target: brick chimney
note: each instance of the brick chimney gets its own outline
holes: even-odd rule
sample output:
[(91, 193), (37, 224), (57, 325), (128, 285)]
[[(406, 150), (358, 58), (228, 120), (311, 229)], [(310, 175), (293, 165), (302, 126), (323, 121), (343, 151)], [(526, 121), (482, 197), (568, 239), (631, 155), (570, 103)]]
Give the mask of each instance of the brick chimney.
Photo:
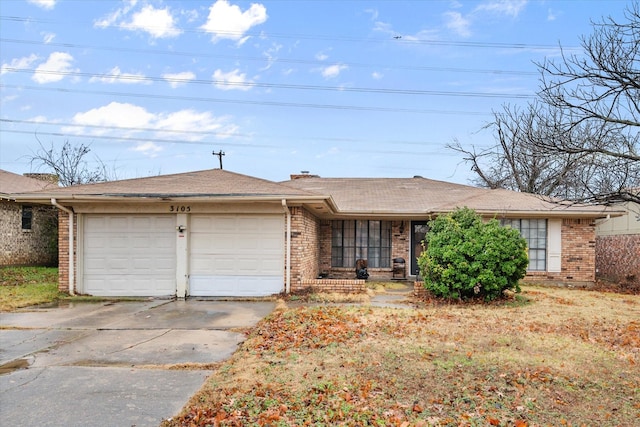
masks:
[(24, 173), (23, 175), (26, 177), (46, 182), (57, 186), (59, 183), (59, 179), (58, 175), (50, 173)]
[(320, 178), (320, 176), (319, 175), (309, 174), (309, 171), (301, 171), (301, 173), (299, 174), (291, 174), (290, 177), (291, 180), (301, 179), (314, 178)]

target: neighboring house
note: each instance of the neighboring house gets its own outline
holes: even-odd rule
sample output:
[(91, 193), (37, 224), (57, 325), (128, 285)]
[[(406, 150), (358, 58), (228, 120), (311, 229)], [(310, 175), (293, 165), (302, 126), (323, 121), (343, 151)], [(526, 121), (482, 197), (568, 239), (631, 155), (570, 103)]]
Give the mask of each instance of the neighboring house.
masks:
[(364, 281), (355, 279), (355, 262), (361, 258), (367, 260), (370, 279), (389, 279), (396, 275), (394, 259), (401, 258), (407, 261), (400, 277), (414, 277), (417, 270), (414, 259), (420, 254), (428, 219), (464, 206), (474, 209), (486, 217), (496, 217), (521, 230), (529, 243), (531, 260), (528, 279), (581, 284), (595, 282), (595, 219), (623, 214), (618, 211), (602, 207), (564, 206), (544, 201), (534, 195), (504, 190), (490, 190), (415, 177), (407, 179), (385, 178), (323, 178), (306, 174), (292, 176), (290, 181), (278, 183), (218, 169), (195, 172), (76, 186), (23, 195), (18, 198), (23, 203), (49, 201), (60, 208), (60, 289), (96, 295), (177, 296), (222, 296), (267, 295), (314, 287), (326, 290), (362, 289)]
[(596, 265), (597, 277), (616, 282), (640, 284), (640, 204), (628, 202), (619, 204), (618, 208), (623, 210), (628, 214), (618, 217), (611, 217), (596, 221)]
[(15, 174), (4, 170), (0, 170), (0, 266), (33, 265), (49, 266), (57, 264), (57, 208), (34, 203), (20, 203), (15, 201), (13, 194), (44, 190), (48, 188), (58, 188), (51, 174), (29, 174), (37, 178)]

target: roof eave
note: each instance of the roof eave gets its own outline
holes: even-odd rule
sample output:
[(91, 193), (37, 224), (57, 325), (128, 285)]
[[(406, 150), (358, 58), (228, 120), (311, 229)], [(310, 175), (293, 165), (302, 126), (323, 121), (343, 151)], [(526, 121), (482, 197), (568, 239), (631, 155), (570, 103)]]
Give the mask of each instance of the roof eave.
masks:
[(67, 194), (46, 193), (31, 194), (24, 193), (22, 194), (12, 194), (12, 199), (22, 202), (30, 202), (37, 203), (50, 202), (51, 199), (55, 199), (60, 203), (65, 203), (72, 204), (78, 202), (114, 202), (147, 203), (151, 201), (163, 202), (170, 201), (215, 202), (276, 202), (280, 203), (283, 199), (299, 203), (314, 203), (325, 202), (335, 210), (335, 204), (330, 197), (322, 196), (274, 194), (275, 195), (251, 195), (243, 194), (221, 195), (167, 194)]

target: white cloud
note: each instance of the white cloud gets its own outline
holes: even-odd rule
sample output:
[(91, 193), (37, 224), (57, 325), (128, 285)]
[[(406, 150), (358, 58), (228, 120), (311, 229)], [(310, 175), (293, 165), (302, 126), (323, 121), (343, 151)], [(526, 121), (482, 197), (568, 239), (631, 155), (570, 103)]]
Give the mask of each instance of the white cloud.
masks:
[(162, 9), (157, 9), (150, 5), (146, 5), (138, 12), (133, 14), (131, 21), (122, 25), (123, 28), (136, 31), (137, 30), (146, 32), (155, 38), (169, 38), (178, 36), (183, 32), (175, 26), (175, 20), (168, 8)]
[(196, 76), (193, 72), (187, 71), (186, 72), (174, 73), (166, 73), (161, 76), (167, 80), (171, 87), (175, 89), (176, 88), (183, 85), (196, 78)]
[(250, 83), (253, 81), (247, 79), (245, 73), (241, 73), (239, 69), (235, 69), (229, 72), (225, 73), (219, 69), (214, 72), (212, 77), (215, 82), (214, 83), (217, 88), (224, 90), (233, 90), (233, 89), (246, 91), (251, 89)]
[(513, 17), (517, 17), (527, 4), (529, 0), (491, 0), (481, 4), (476, 8), (476, 11), (485, 11), (509, 16)]
[[(147, 4), (133, 14), (132, 12), (138, 3), (137, 0), (127, 0), (123, 7), (117, 9), (113, 12), (95, 21), (94, 26), (98, 28), (107, 28), (113, 26), (132, 31), (139, 31), (146, 32), (154, 38), (168, 38), (175, 37), (183, 33), (176, 25), (176, 20), (168, 7), (163, 9), (158, 9), (151, 5)], [(129, 19), (126, 18), (131, 15)]]
[(71, 65), (73, 58), (71, 55), (65, 52), (52, 52), (46, 62), (39, 65), (36, 69), (32, 79), (36, 82), (41, 84), (60, 81), (65, 77), (64, 74), (73, 71)]
[(379, 13), (377, 9), (365, 9), (365, 11), (364, 12), (371, 15), (371, 20), (375, 21), (378, 19)]
[[(132, 137), (144, 139), (163, 139), (179, 141), (195, 141), (210, 140), (213, 133), (215, 138), (224, 139), (238, 133), (239, 127), (233, 123), (231, 116), (215, 116), (210, 112), (190, 109), (167, 112), (154, 113), (141, 106), (128, 103), (111, 102), (107, 105), (76, 114), (72, 119), (73, 126), (62, 127), (63, 132), (71, 134), (94, 135), (107, 135), (115, 140), (119, 137)], [(135, 146), (133, 150), (152, 155), (162, 150), (162, 144), (150, 141)]]
[(120, 83), (127, 84), (151, 84), (151, 82), (145, 79), (145, 75), (138, 73), (139, 74), (127, 73), (122, 73), (119, 67), (117, 66), (101, 77), (93, 77), (88, 81), (92, 83), (97, 82), (108, 84)]
[(446, 27), (462, 37), (468, 37), (471, 35), (470, 26), (471, 24), (469, 20), (464, 17), (458, 12), (452, 11), (444, 12), (444, 16), (446, 21)]
[(386, 33), (386, 34), (395, 35), (396, 33), (393, 29), (391, 25), (391, 24), (380, 21), (375, 21), (373, 30), (376, 31)]
[(377, 71), (372, 73), (372, 78), (376, 80), (379, 80), (383, 78), (383, 74)]
[(27, 57), (17, 58), (13, 59), (10, 63), (3, 63), (0, 69), (0, 76), (10, 72), (17, 70), (27, 69), (31, 67), (34, 62), (37, 61), (38, 57), (36, 54), (32, 54)]
[[(83, 125), (112, 127), (140, 128), (149, 127), (154, 118), (153, 114), (148, 112), (145, 108), (127, 103), (112, 102), (102, 107), (92, 109), (83, 113), (78, 113), (72, 118), (72, 123), (79, 125)], [(106, 129), (90, 129), (91, 134), (105, 134), (110, 131)], [(75, 127), (75, 132), (82, 133), (87, 131)]]
[(550, 21), (555, 21), (558, 17), (558, 16), (562, 14), (562, 13), (557, 11), (550, 8), (548, 9), (547, 20)]
[(50, 10), (54, 8), (57, 1), (58, 0), (28, 0), (28, 3), (30, 3), (47, 10)]
[[(238, 127), (233, 124), (227, 124), (229, 117), (222, 117), (216, 118), (209, 112), (199, 112), (194, 110), (188, 109), (157, 116), (154, 126), (158, 131), (158, 136), (169, 137), (176, 131), (189, 131), (196, 130), (199, 132), (208, 132), (217, 133), (219, 138), (226, 138), (231, 136), (238, 131)], [(204, 139), (204, 135), (186, 133), (180, 136), (182, 140), (197, 141)]]
[(100, 28), (107, 28), (111, 26), (115, 25), (136, 6), (138, 0), (130, 0), (125, 2), (125, 6), (116, 10), (104, 17), (94, 22), (94, 26)]
[(349, 67), (343, 64), (335, 64), (324, 68), (321, 72), (322, 76), (328, 79), (337, 77), (343, 70), (347, 70), (348, 68)]
[(137, 144), (132, 150), (133, 151), (139, 152), (148, 156), (149, 157), (153, 158), (157, 156), (159, 152), (160, 152), (164, 149), (157, 144), (149, 141), (150, 142), (145, 142)]
[(320, 61), (324, 61), (330, 57), (325, 53), (323, 52), (318, 52), (315, 56), (316, 60)]
[(254, 26), (264, 23), (268, 17), (265, 6), (258, 3), (252, 3), (249, 9), (243, 12), (238, 5), (232, 5), (226, 0), (217, 0), (210, 8), (206, 24), (199, 27), (208, 33), (212, 34), (212, 41), (216, 41), (220, 39), (228, 39), (236, 41), (240, 44), (244, 43), (249, 37), (244, 34)]
[(280, 44), (274, 43), (269, 48), (263, 51), (263, 55), (267, 60), (267, 64), (259, 70), (264, 71), (270, 69), (277, 59), (279, 51), (284, 47)]
[(47, 44), (51, 43), (54, 39), (57, 36), (55, 35), (57, 34), (53, 33), (45, 32), (47, 33), (42, 33), (44, 43)]

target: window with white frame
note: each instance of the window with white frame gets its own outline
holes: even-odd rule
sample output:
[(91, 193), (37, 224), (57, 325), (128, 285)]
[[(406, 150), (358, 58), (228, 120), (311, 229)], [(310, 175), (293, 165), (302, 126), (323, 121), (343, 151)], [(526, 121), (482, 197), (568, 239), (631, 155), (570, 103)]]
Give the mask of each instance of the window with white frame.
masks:
[(332, 267), (355, 267), (356, 260), (361, 259), (367, 260), (368, 266), (375, 268), (389, 268), (391, 260), (391, 221), (367, 220), (334, 220), (332, 224), (332, 250), (331, 263)]
[(528, 270), (533, 271), (546, 271), (547, 265), (547, 219), (504, 219), (500, 222), (505, 226), (509, 226), (520, 231), (521, 234), (527, 242), (528, 253), (529, 257), (529, 263)]

